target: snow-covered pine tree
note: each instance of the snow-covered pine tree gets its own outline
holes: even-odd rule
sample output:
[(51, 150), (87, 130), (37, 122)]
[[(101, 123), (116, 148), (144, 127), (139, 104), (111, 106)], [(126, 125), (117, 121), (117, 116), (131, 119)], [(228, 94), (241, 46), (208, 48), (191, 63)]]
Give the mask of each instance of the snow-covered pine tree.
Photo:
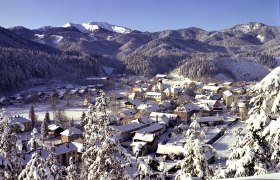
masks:
[(44, 141), (48, 133), (48, 123), (46, 118), (45, 117), (41, 124), (41, 140)]
[(76, 165), (74, 160), (71, 156), (69, 160), (69, 165), (66, 169), (67, 174), (66, 179), (67, 180), (75, 180), (79, 179), (77, 171), (77, 165)]
[(251, 99), (250, 103), (253, 104), (253, 108), (249, 112), (250, 118), (246, 121), (248, 133), (237, 142), (231, 153), (227, 162), (227, 168), (219, 174), (219, 177), (236, 177), (257, 175), (262, 174), (275, 172), (279, 172), (279, 144), (280, 140), (279, 135), (280, 128), (279, 124), (280, 120), (272, 121), (267, 113), (279, 113), (280, 86), (280, 67), (276, 68), (255, 86), (255, 90), (257, 91), (257, 96)]
[(110, 121), (107, 115), (106, 110), (108, 99), (103, 93), (99, 99), (99, 103), (94, 107), (101, 107), (103, 108), (98, 108), (94, 111), (93, 107), (90, 103), (89, 108), (86, 118), (85, 117), (84, 136), (86, 141), (84, 145), (84, 152), (82, 156), (83, 163), (82, 174), (82, 179), (86, 179), (90, 180), (97, 179), (122, 179), (126, 176), (125, 167), (122, 165), (125, 161), (124, 157), (128, 157), (128, 153), (125, 152), (125, 149), (120, 146), (118, 141), (113, 137), (113, 133), (114, 129), (109, 126)]
[[(33, 152), (31, 159), (27, 164), (23, 170), (21, 172), (18, 178), (20, 180), (40, 180), (44, 179), (45, 175), (44, 170), (45, 172), (44, 160), (40, 157), (39, 153), (35, 152), (34, 154)], [(48, 173), (48, 179), (52, 180), (55, 178), (51, 177)]]
[(36, 123), (36, 118), (37, 120), (34, 108), (34, 106), (31, 106), (29, 113), (29, 117), (31, 121), (32, 127), (33, 128), (34, 128)]
[(195, 120), (193, 120), (185, 134), (186, 141), (184, 145), (184, 159), (183, 159), (177, 163), (177, 165), (180, 169), (178, 173), (175, 178), (177, 180), (184, 178), (191, 177), (198, 177), (204, 179), (209, 177), (213, 175), (212, 170), (209, 166), (206, 157), (206, 153), (209, 151), (214, 154), (215, 154), (215, 152), (211, 145), (210, 145), (203, 143), (203, 141), (205, 134), (203, 128), (200, 127), (199, 123)]
[(54, 176), (54, 180), (62, 180), (63, 178), (63, 174), (62, 174), (64, 167), (58, 162), (55, 152), (55, 148), (53, 147), (51, 147), (49, 156), (46, 158), (45, 162), (45, 166), (47, 169), (47, 171), (45, 171), (45, 175), (49, 175), (48, 174), (52, 176), (53, 178)]
[(23, 166), (19, 157), (20, 154), (22, 149), (22, 143), (20, 137), (15, 133), (13, 131), (15, 125), (11, 124), (11, 120), (6, 116), (1, 116), (5, 113), (1, 113), (0, 116), (0, 160), (1, 158), (0, 165), (0, 179), (3, 178), (9, 180), (16, 179), (20, 173), (22, 169), (22, 165)]

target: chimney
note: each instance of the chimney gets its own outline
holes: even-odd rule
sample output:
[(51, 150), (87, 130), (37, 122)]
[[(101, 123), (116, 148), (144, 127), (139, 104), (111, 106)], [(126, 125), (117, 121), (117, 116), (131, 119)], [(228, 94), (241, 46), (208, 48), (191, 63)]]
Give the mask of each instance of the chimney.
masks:
[(158, 123), (158, 115), (156, 115), (156, 123)]

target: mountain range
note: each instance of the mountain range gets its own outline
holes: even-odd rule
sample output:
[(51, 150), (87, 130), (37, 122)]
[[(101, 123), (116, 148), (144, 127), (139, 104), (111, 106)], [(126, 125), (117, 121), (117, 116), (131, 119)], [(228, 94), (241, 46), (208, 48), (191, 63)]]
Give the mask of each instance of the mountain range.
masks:
[[(208, 31), (193, 27), (175, 30), (168, 30), (156, 32), (143, 32), (124, 27), (103, 22), (80, 23), (67, 23), (59, 27), (55, 27), (47, 26), (36, 29), (30, 29), (19, 26), (7, 29), (0, 28), (0, 46), (5, 47), (33, 49), (37, 51), (60, 52), (67, 52), (84, 53), (99, 59), (100, 65), (110, 66), (122, 72), (152, 76), (158, 73), (176, 73), (187, 75), (190, 69), (186, 68), (186, 64), (191, 67), (199, 69), (193, 71), (193, 78), (207, 76), (207, 77), (219, 74), (219, 71), (223, 72), (227, 77), (238, 80), (244, 80), (244, 77), (239, 77), (228, 67), (221, 67), (221, 62), (227, 63), (242, 59), (245, 62), (261, 64), (265, 67), (268, 63), (263, 59), (262, 55), (280, 57), (280, 27), (266, 25), (261, 23), (253, 22), (236, 25), (226, 29), (215, 31)], [(216, 71), (212, 74), (200, 69), (198, 62), (209, 64), (214, 63)], [(257, 76), (250, 77), (246, 76), (245, 80), (249, 80), (261, 78)], [(276, 64), (271, 64), (271, 58), (266, 58), (269, 62), (270, 68)], [(189, 63), (196, 64), (190, 66)]]

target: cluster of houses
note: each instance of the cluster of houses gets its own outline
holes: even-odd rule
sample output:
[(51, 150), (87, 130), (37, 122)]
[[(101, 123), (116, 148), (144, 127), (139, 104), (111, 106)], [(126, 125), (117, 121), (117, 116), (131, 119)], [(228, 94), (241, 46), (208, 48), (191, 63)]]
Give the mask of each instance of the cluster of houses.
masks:
[[(40, 144), (36, 151), (40, 154), (42, 158), (47, 158), (50, 153), (54, 153), (57, 158), (58, 162), (65, 166), (69, 165), (69, 158), (71, 157), (77, 161), (80, 161), (81, 159), (83, 144), (82, 133), (80, 129), (76, 127), (71, 127), (65, 130), (59, 126), (51, 123), (48, 127), (48, 134), (45, 140), (46, 142), (54, 145), (52, 150), (44, 148)], [(11, 118), (12, 127), (12, 131), (19, 134), (22, 139), (23, 143), (23, 151), (21, 155), (22, 159), (22, 162), (26, 164), (31, 158), (34, 151), (31, 151), (27, 144), (29, 137), (33, 127), (32, 126), (31, 120), (25, 118), (20, 116), (16, 116)], [(39, 133), (38, 136), (39, 138)]]
[[(127, 96), (115, 94), (115, 98), (122, 103), (121, 107), (117, 108), (118, 123), (114, 124), (116, 131), (115, 137), (124, 147), (129, 148), (136, 157), (143, 156), (152, 153), (159, 157), (164, 157), (164, 159), (179, 159), (183, 158), (184, 142), (168, 143), (172, 131), (175, 126), (188, 126), (194, 118), (199, 124), (203, 124), (207, 126), (213, 126), (223, 124), (224, 120), (223, 114), (231, 112), (232, 106), (237, 106), (237, 115), (246, 112), (249, 107), (248, 99), (252, 96), (254, 96), (254, 92), (242, 85), (235, 85), (229, 82), (221, 84), (210, 83), (206, 85), (201, 83), (196, 83), (194, 91), (194, 94), (190, 94), (186, 85), (173, 83), (167, 83), (168, 77), (160, 74), (150, 81), (144, 81), (138, 80), (132, 83)], [(55, 154), (59, 162), (63, 165), (68, 165), (70, 156), (78, 161), (81, 160), (83, 145), (82, 133), (80, 129), (76, 127), (70, 127), (66, 129), (52, 123), (48, 127), (48, 132), (47, 141), (55, 145), (52, 150), (47, 150), (42, 147), (38, 147), (38, 150), (44, 159), (51, 153)], [(107, 78), (98, 78), (92, 77), (85, 80), (95, 84), (76, 88), (70, 85), (53, 91), (37, 92), (27, 95), (16, 95), (16, 97), (4, 97), (0, 98), (0, 106), (2, 106), (19, 101), (25, 101), (33, 96), (37, 96), (40, 102), (52, 96), (56, 96), (59, 99), (64, 99), (68, 95), (75, 97), (83, 97), (87, 94), (91, 97), (95, 96), (97, 92), (97, 86), (100, 81), (107, 84), (113, 83)], [(23, 129), (14, 129), (14, 132), (21, 133), (32, 131), (31, 121), (25, 118), (19, 116), (11, 119), (14, 124), (19, 123), (23, 125)], [(33, 152), (26, 147), (22, 157), (24, 163), (28, 162)], [(207, 159), (209, 163), (214, 162), (214, 156), (210, 151), (207, 155)]]
[[(180, 84), (165, 84), (167, 77), (164, 75), (158, 75), (150, 82), (137, 81), (132, 83), (128, 98), (123, 105), (127, 108), (122, 112), (127, 112), (126, 117), (130, 119), (122, 125), (116, 126), (117, 132), (116, 138), (126, 147), (131, 149), (136, 156), (142, 156), (150, 153), (154, 153), (159, 156), (170, 157), (176, 157), (181, 158), (184, 151), (182, 143), (175, 144), (166, 144), (168, 138), (173, 127), (181, 124), (188, 125), (192, 119), (196, 119), (199, 124), (203, 124), (207, 126), (212, 126), (224, 124), (224, 120), (223, 113), (231, 113), (231, 108), (235, 103), (237, 107), (236, 114), (247, 112), (249, 106), (248, 99), (252, 96), (254, 96), (254, 92), (244, 86), (235, 85), (229, 82), (221, 84), (212, 83), (206, 84), (196, 84), (195, 96), (192, 96), (187, 93), (186, 87)], [(207, 155), (208, 162), (211, 163), (215, 160), (210, 151)]]

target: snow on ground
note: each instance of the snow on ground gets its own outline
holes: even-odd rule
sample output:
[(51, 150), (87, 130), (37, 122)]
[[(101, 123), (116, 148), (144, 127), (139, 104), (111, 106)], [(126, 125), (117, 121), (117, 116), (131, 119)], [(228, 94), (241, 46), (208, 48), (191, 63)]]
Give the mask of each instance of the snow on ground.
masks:
[(264, 42), (265, 39), (264, 36), (260, 35), (259, 33), (257, 36), (257, 38), (261, 41), (259, 42)]
[(188, 84), (192, 82), (194, 82), (188, 78), (184, 78), (183, 76), (179, 76), (179, 77), (174, 78), (170, 80), (171, 79), (163, 79), (163, 84), (166, 84), (171, 86), (174, 85), (180, 85), (182, 86), (187, 83)]
[(53, 43), (56, 45), (58, 45), (63, 38), (63, 36), (55, 35), (51, 35), (51, 36), (53, 39)]
[[(67, 106), (60, 104), (57, 107), (57, 109), (61, 109), (65, 111), (66, 115), (70, 118), (72, 118), (75, 120), (80, 120), (83, 110), (85, 113), (88, 109), (87, 107), (77, 106)], [(21, 107), (6, 107), (5, 109), (8, 114), (12, 116), (20, 115), (28, 119), (29, 119), (29, 112), (32, 105), (33, 104), (29, 104)], [(36, 104), (35, 106), (34, 104), (35, 113), (38, 117), (38, 120), (41, 121), (43, 120), (47, 111), (50, 113), (50, 119), (53, 120), (53, 115), (51, 106), (48, 104)]]
[(220, 60), (221, 62), (221, 66), (222, 66), (229, 70), (234, 75), (236, 80), (241, 80), (250, 81), (262, 78), (267, 75), (270, 71), (268, 68), (260, 64), (260, 63), (250, 59), (238, 59), (240, 60), (232, 59), (223, 59), (225, 60)]
[(241, 133), (243, 134), (246, 133), (246, 124), (243, 122), (238, 121), (237, 123), (227, 130), (226, 131), (224, 136), (223, 136), (215, 142), (212, 146), (216, 149), (218, 156), (217, 161), (215, 161), (216, 164), (220, 163), (223, 165), (225, 165), (225, 163), (230, 153), (230, 146), (235, 143), (237, 138), (234, 134), (239, 128), (241, 128), (243, 129)]

